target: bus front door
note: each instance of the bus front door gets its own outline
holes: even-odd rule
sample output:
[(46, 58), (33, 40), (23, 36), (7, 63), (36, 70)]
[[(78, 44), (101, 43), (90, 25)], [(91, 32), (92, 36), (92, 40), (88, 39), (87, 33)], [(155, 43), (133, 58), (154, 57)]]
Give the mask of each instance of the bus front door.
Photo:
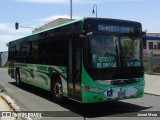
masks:
[(75, 39), (74, 43), (71, 39), (69, 42), (69, 58), (68, 56), (69, 60), (69, 70), (67, 71), (69, 71), (68, 75), (69, 73), (68, 79), (69, 77), (68, 82), (68, 97), (72, 99), (77, 100), (80, 102), (81, 102), (81, 52), (82, 54), (81, 49), (82, 48), (78, 47), (78, 46)]

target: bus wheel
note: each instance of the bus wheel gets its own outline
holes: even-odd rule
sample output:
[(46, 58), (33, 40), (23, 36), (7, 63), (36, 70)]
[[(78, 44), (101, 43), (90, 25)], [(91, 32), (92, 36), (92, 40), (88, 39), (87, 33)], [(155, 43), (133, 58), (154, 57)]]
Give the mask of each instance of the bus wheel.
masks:
[(16, 70), (16, 86), (20, 87), (21, 83), (20, 80), (20, 74), (18, 70)]
[(54, 100), (58, 102), (60, 102), (64, 99), (63, 98), (62, 85), (60, 80), (58, 78), (54, 79), (54, 80), (51, 87), (51, 94)]

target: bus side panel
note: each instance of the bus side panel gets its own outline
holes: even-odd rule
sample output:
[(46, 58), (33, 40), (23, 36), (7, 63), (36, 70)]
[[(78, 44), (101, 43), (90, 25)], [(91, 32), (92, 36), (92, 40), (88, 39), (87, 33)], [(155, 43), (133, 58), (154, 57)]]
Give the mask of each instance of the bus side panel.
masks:
[[(88, 74), (85, 69), (83, 65), (82, 67), (82, 103), (95, 103), (102, 102), (102, 101), (98, 99), (100, 98), (105, 98), (104, 94), (99, 93), (95, 93), (94, 90), (95, 88), (95, 91), (98, 87), (95, 82), (93, 79), (92, 81), (92, 79)], [(92, 88), (93, 92), (90, 92), (89, 89), (91, 90)], [(105, 101), (107, 100), (102, 100)]]
[(35, 86), (46, 90), (51, 91), (51, 82), (53, 73), (57, 73), (60, 77), (62, 82), (63, 90), (63, 95), (67, 97), (67, 91), (66, 70), (67, 68), (63, 66), (50, 66), (44, 65), (28, 64), (24, 64), (18, 63), (17, 62), (16, 67), (18, 67), (20, 71), (20, 77), (21, 81)]

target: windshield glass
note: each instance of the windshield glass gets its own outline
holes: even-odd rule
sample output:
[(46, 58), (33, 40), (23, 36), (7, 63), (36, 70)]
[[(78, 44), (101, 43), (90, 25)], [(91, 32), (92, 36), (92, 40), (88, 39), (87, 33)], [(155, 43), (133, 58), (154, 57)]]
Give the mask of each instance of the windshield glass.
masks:
[(100, 79), (104, 80), (108, 79), (130, 78), (135, 77), (139, 77), (143, 75), (143, 66), (142, 61), (143, 63), (142, 54), (142, 38), (126, 36), (122, 36), (96, 35), (89, 35), (84, 42), (84, 64), (87, 71), (93, 79)]
[(118, 38), (114, 36), (98, 35), (91, 35), (93, 36), (89, 36), (89, 39), (86, 45), (86, 50), (87, 48), (86, 53), (87, 51), (86, 58), (86, 62), (88, 67), (93, 68), (111, 68), (109, 67), (113, 68), (117, 67), (116, 57), (117, 55), (116, 49), (117, 51), (116, 38)]
[(122, 66), (127, 67), (137, 67), (142, 66), (141, 53), (140, 49), (141, 45), (141, 40), (142, 42), (141, 38), (129, 37), (120, 37), (121, 47), (122, 49), (121, 50), (122, 60), (124, 65)]

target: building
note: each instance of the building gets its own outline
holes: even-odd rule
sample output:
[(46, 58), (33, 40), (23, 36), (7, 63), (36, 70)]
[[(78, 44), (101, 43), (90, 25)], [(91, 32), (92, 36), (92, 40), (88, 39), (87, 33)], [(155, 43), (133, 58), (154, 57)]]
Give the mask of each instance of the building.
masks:
[(8, 61), (7, 63), (8, 59), (8, 52), (6, 51), (4, 52), (0, 52), (0, 68), (7, 67)]
[(144, 58), (144, 62), (148, 62), (148, 59), (150, 55), (149, 56), (150, 52), (156, 52), (160, 53), (160, 33), (147, 33), (146, 35), (146, 39), (145, 39), (143, 44), (144, 52), (143, 51)]
[(40, 32), (41, 31), (55, 26), (68, 22), (72, 21), (74, 19), (61, 18), (59, 18), (46, 24), (32, 31), (32, 33)]
[(146, 36), (146, 38), (143, 43), (143, 48), (144, 48), (143, 52), (144, 58), (144, 62), (148, 62), (148, 58), (150, 55), (149, 56), (150, 52), (155, 52), (153, 53), (158, 52), (159, 55), (160, 53), (160, 33), (147, 33)]
[(146, 39), (145, 39), (143, 44), (145, 45), (143, 46), (144, 48), (143, 52), (144, 60), (145, 69), (147, 70), (149, 74), (160, 74), (160, 33), (147, 33), (146, 35)]
[(144, 44), (144, 49), (147, 50), (151, 50), (152, 52), (152, 50), (156, 51), (156, 50), (160, 51), (160, 33), (147, 33), (146, 36), (146, 42)]

